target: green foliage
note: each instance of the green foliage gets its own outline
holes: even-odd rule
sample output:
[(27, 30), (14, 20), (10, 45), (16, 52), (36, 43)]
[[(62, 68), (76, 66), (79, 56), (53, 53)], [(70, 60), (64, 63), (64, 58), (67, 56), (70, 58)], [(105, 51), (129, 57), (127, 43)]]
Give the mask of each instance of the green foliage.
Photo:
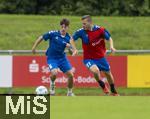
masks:
[(23, 14), (42, 14), (61, 15), (79, 15), (88, 14), (98, 16), (96, 15), (101, 15), (108, 16), (112, 15), (117, 16), (115, 15), (128, 16), (149, 16), (150, 14), (150, 0), (125, 0), (127, 1), (119, 0), (74, 0), (49, 0), (0, 0), (0, 13)]

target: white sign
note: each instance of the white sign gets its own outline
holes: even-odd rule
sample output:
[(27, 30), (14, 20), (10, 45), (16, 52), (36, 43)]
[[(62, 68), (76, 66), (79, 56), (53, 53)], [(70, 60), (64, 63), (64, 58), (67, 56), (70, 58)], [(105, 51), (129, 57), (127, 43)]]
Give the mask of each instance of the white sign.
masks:
[(12, 87), (12, 56), (0, 56), (0, 87)]

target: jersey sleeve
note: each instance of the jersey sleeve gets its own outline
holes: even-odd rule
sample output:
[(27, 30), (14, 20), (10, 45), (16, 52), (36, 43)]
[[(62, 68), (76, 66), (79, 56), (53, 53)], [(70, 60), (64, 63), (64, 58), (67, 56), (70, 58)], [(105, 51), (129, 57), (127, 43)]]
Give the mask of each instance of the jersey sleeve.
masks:
[(72, 36), (68, 35), (68, 43), (70, 43), (71, 37)]
[(76, 39), (80, 38), (81, 34), (80, 36), (80, 30), (78, 30), (73, 34), (72, 38), (75, 40), (78, 40)]
[(104, 32), (104, 36), (106, 40), (109, 40), (111, 36), (109, 32), (105, 29)]
[(54, 33), (53, 31), (50, 31), (44, 34), (43, 33), (43, 38), (46, 42), (49, 38), (49, 41), (52, 37)]

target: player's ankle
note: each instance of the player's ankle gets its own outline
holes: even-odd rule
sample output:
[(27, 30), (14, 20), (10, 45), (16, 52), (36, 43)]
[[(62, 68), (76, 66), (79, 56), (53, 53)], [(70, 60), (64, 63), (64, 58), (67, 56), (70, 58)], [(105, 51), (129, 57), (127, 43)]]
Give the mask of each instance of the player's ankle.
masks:
[(103, 81), (99, 80), (98, 82), (100, 87), (103, 89), (105, 88), (105, 83)]
[(111, 92), (117, 94), (117, 92), (115, 88), (115, 85), (114, 84), (110, 84)]
[(51, 86), (55, 86), (55, 81), (50, 80), (52, 81), (50, 81)]
[(72, 88), (68, 88), (68, 93), (72, 93)]

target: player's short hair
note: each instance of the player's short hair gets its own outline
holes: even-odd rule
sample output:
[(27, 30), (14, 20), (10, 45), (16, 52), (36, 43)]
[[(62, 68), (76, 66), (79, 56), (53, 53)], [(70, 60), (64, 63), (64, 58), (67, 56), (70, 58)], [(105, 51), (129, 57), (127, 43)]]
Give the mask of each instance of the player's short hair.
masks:
[(64, 25), (63, 24), (66, 26), (69, 26), (70, 22), (68, 19), (64, 18), (60, 21), (60, 25)]
[(82, 16), (81, 20), (88, 19), (90, 21), (92, 21), (92, 19), (90, 15), (86, 15)]

